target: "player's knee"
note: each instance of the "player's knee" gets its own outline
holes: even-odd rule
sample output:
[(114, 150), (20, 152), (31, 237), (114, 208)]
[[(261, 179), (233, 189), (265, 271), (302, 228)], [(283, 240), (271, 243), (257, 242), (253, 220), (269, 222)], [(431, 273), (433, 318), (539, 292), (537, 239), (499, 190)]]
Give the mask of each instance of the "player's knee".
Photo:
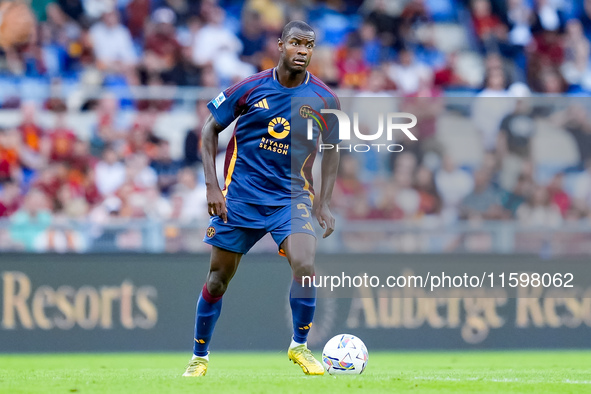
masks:
[(314, 275), (314, 263), (312, 258), (308, 260), (296, 261), (292, 262), (292, 268), (293, 274), (295, 278), (300, 278), (304, 276), (308, 276), (310, 277)]
[(207, 287), (208, 291), (212, 296), (217, 297), (222, 296), (225, 292), (228, 286), (229, 280), (226, 280), (219, 275), (213, 273), (208, 276), (207, 282)]

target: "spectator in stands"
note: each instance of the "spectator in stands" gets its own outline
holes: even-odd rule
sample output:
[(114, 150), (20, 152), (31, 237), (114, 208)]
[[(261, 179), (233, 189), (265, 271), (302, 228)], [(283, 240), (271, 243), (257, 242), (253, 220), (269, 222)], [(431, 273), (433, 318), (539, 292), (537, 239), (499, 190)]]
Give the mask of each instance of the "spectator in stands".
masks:
[(55, 127), (48, 132), (47, 135), (49, 142), (47, 145), (50, 151), (45, 153), (51, 161), (69, 162), (72, 158), (73, 148), (77, 139), (76, 134), (70, 129), (66, 123), (66, 114), (65, 108), (55, 113), (56, 118)]
[(81, 34), (81, 29), (80, 25), (68, 17), (56, 3), (50, 3), (46, 8), (48, 17), (46, 22), (40, 25), (40, 44), (43, 48), (40, 52), (38, 61), (42, 63), (43, 72), (51, 76), (57, 76), (75, 70), (75, 55), (72, 50), (70, 43), (79, 39)]
[(41, 149), (41, 142), (44, 136), (44, 131), (39, 124), (36, 118), (37, 116), (37, 105), (33, 102), (24, 102), (21, 107), (21, 113), (22, 119), (19, 128), (23, 145), (32, 152), (39, 153)]
[(398, 173), (413, 174), (417, 168), (418, 160), (417, 156), (411, 151), (404, 151), (395, 155), (399, 158), (396, 161), (396, 165), (393, 169), (394, 173)]
[[(272, 68), (276, 65), (279, 59), (280, 53), (277, 49), (277, 41), (275, 37), (268, 36), (265, 43), (264, 49), (260, 57), (260, 62), (258, 66), (258, 70), (264, 70)], [(309, 65), (313, 66), (314, 62)]]
[(69, 17), (75, 21), (81, 22), (84, 17), (84, 11), (81, 0), (58, 0), (58, 3), (63, 12)]
[(359, 174), (360, 170), (358, 161), (355, 154), (342, 155), (339, 167), (339, 173), (335, 185), (332, 202), (332, 206), (334, 206), (336, 211), (344, 213), (353, 208), (358, 195), (362, 195), (362, 199), (366, 199), (366, 186), (362, 181)]
[(432, 85), (432, 79), (425, 78), (421, 81), (419, 91), (415, 94), (403, 99), (401, 105), (401, 111), (413, 114), (420, 120), (413, 129), (414, 134), (418, 140), (405, 144), (405, 151), (412, 151), (420, 162), (423, 158), (424, 154), (428, 152), (432, 152), (441, 153), (441, 145), (436, 136), (437, 126), (437, 122), (444, 110), (445, 102), (439, 90)]
[(591, 157), (591, 119), (590, 119), (586, 109), (581, 103), (575, 102), (568, 106), (566, 110), (560, 111), (553, 115), (552, 119), (555, 125), (568, 131), (575, 138), (579, 152), (580, 161), (578, 166), (580, 171), (584, 170), (584, 165)]
[(585, 37), (582, 24), (578, 19), (572, 19), (566, 24), (565, 51), (564, 61), (560, 68), (563, 78), (571, 85), (576, 85), (586, 90), (591, 89), (591, 68), (589, 64), (590, 48), (589, 40)]
[(500, 124), (504, 117), (513, 110), (514, 104), (512, 100), (505, 99), (508, 95), (506, 90), (507, 86), (507, 77), (504, 70), (499, 67), (495, 67), (488, 70), (485, 80), (485, 87), (477, 96), (474, 100), (472, 106), (472, 119), (473, 123), (478, 129), (482, 135), (484, 147), (486, 151), (494, 151), (497, 144), (498, 135)]
[(410, 28), (414, 25), (431, 20), (425, 0), (411, 0), (405, 3), (400, 16), (402, 20), (403, 27), (405, 30)]
[(507, 3), (506, 22), (510, 30), (509, 33), (509, 42), (514, 45), (521, 47), (526, 47), (531, 42), (532, 38), (531, 26), (533, 22), (533, 12), (524, 0), (508, 0)]
[(95, 172), (96, 165), (95, 165), (89, 169), (83, 180), (83, 182), (80, 186), (83, 190), (84, 195), (89, 205), (89, 206), (93, 207), (100, 203), (103, 199), (98, 189), (96, 181)]
[(147, 189), (141, 194), (141, 198), (139, 202), (142, 206), (146, 218), (150, 220), (163, 221), (169, 220), (171, 218), (173, 211), (172, 205), (168, 198), (161, 193), (158, 187), (154, 186)]
[(158, 145), (158, 153), (155, 159), (151, 161), (150, 165), (156, 173), (158, 178), (157, 184), (162, 194), (169, 196), (172, 186), (178, 182), (178, 176), (182, 166), (182, 162), (172, 159), (170, 152), (170, 143), (166, 140), (161, 140)]
[(18, 210), (20, 204), (21, 196), (21, 192), (19, 187), (17, 183), (12, 181), (7, 181), (0, 184), (0, 218), (5, 218), (10, 216)]
[(460, 218), (471, 220), (497, 220), (505, 218), (506, 214), (501, 205), (501, 192), (491, 184), (491, 175), (487, 170), (479, 169), (474, 173), (474, 188), (472, 192), (461, 201), (460, 208)]
[[(504, 97), (502, 95), (508, 93), (504, 90), (514, 82), (520, 80), (519, 71), (516, 70), (514, 64), (500, 53), (500, 52), (488, 52), (484, 58), (484, 66), (485, 70), (483, 88), (491, 90), (485, 91), (485, 95), (495, 97)], [(497, 87), (489, 88), (487, 85), (489, 75), (490, 75), (498, 70), (503, 71), (503, 84)]]
[(511, 191), (505, 191), (502, 195), (501, 200), (503, 209), (507, 211), (511, 218), (516, 218), (516, 213), (520, 205), (526, 202), (528, 197), (531, 195), (533, 184), (533, 182), (530, 177), (523, 173), (520, 174), (514, 187)]
[(564, 40), (559, 30), (544, 30), (538, 23), (537, 32), (534, 36), (534, 41), (529, 49), (528, 66), (527, 72), (529, 84), (533, 90), (540, 92), (551, 93), (559, 93), (565, 91), (566, 86), (558, 70), (564, 62), (565, 56)]
[[(192, 50), (190, 46), (181, 47), (181, 54), (179, 59), (172, 69), (161, 74), (162, 81), (166, 84), (177, 86), (207, 86), (203, 77), (203, 72), (202, 68), (196, 66), (192, 61)], [(214, 79), (214, 83), (210, 86), (217, 86), (217, 79)]]
[(416, 93), (420, 87), (421, 80), (432, 77), (432, 71), (425, 65), (415, 60), (413, 52), (407, 48), (403, 48), (399, 53), (398, 62), (390, 64), (387, 69), (387, 74), (389, 78), (395, 85), (402, 95), (410, 95)]
[(129, 0), (126, 5), (124, 14), (125, 14), (126, 25), (134, 41), (139, 41), (143, 37), (145, 24), (149, 18), (152, 9), (151, 4), (151, 0)]
[(534, 189), (530, 199), (519, 207), (516, 214), (518, 221), (523, 225), (531, 227), (559, 227), (562, 222), (562, 217), (559, 208), (550, 200), (547, 189), (543, 186), (537, 185)]
[(239, 56), (243, 49), (242, 44), (236, 35), (224, 26), (225, 13), (224, 10), (218, 7), (214, 7), (205, 15), (206, 21), (205, 25), (197, 32), (194, 38), (193, 45), (193, 61), (199, 66), (212, 65), (218, 78), (224, 81), (229, 82), (242, 79), (256, 72), (256, 69), (251, 65), (240, 60)]
[(388, 81), (385, 72), (379, 68), (375, 68), (370, 71), (364, 85), (360, 91), (355, 96), (364, 98), (367, 97), (372, 97), (389, 98), (393, 97), (392, 93), (388, 91), (387, 86)]
[(93, 83), (100, 83), (102, 80), (102, 73), (97, 70), (97, 62), (93, 46), (93, 41), (89, 27), (83, 26), (78, 38), (70, 43), (70, 50), (69, 55), (73, 63), (72, 68), (80, 71), (80, 79), (86, 79), (87, 84), (89, 80)]
[(125, 183), (126, 177), (126, 169), (124, 164), (120, 162), (116, 152), (112, 147), (106, 147), (103, 151), (102, 160), (97, 163), (95, 169), (95, 178), (96, 186), (101, 195), (105, 197), (112, 195)]
[(395, 200), (396, 205), (402, 210), (405, 219), (410, 220), (416, 219), (419, 213), (420, 205), (420, 195), (418, 191), (413, 188), (413, 177), (414, 171), (401, 170), (397, 170), (393, 177), (393, 182), (396, 187)]
[(565, 192), (564, 187), (564, 173), (556, 173), (552, 178), (547, 187), (547, 190), (550, 201), (556, 206), (558, 207), (563, 218), (566, 218), (570, 216), (571, 204), (571, 199), (569, 195)]
[(238, 37), (242, 44), (243, 49), (241, 55), (241, 60), (250, 64), (256, 67), (260, 64), (260, 58), (264, 49), (266, 41), (266, 32), (262, 22), (260, 13), (252, 9), (244, 8), (242, 13), (241, 22), (241, 26)]
[(591, 159), (588, 159), (585, 164), (585, 171), (579, 174), (574, 183), (573, 198), (573, 204), (575, 209), (579, 216), (584, 217), (589, 217), (591, 214)]
[(0, 183), (12, 180), (22, 180), (22, 170), (20, 164), (20, 134), (13, 129), (7, 130), (0, 130)]
[(103, 14), (100, 21), (93, 25), (90, 31), (90, 36), (99, 68), (110, 73), (121, 74), (125, 75), (130, 73), (132, 69), (137, 63), (137, 57), (129, 29), (119, 23), (119, 15), (117, 11), (111, 10)]
[(155, 109), (151, 109), (138, 112), (133, 125), (127, 137), (125, 146), (121, 149), (123, 157), (139, 153), (146, 154), (151, 159), (155, 157), (157, 152), (157, 146), (161, 139), (154, 134), (153, 129), (158, 113)]
[(55, 218), (66, 219), (74, 219), (85, 220), (89, 212), (89, 205), (84, 195), (79, 193), (73, 185), (69, 184), (63, 184), (57, 194), (57, 206), (54, 212)]
[(394, 2), (389, 2), (386, 0), (377, 0), (375, 1), (366, 1), (362, 6), (368, 13), (367, 20), (376, 26), (377, 32), (383, 47), (392, 47), (398, 50), (403, 44), (400, 35), (400, 24), (397, 16), (401, 13), (400, 3)]
[(341, 215), (348, 220), (388, 219), (389, 218), (398, 219), (403, 217), (404, 215), (401, 210), (396, 210), (394, 202), (389, 199), (394, 195), (388, 192), (385, 196), (380, 193), (385, 188), (381, 188), (378, 193), (379, 202), (376, 208), (372, 207), (370, 199), (370, 193), (366, 190), (361, 190), (357, 193), (350, 196), (348, 208), (340, 212)]
[(85, 15), (91, 20), (95, 20), (108, 13), (113, 11), (115, 7), (115, 1), (95, 0), (81, 0), (84, 10)]
[(445, 222), (453, 222), (457, 220), (458, 216), (458, 209), (460, 204), (472, 191), (474, 187), (474, 182), (469, 173), (457, 167), (452, 158), (446, 155), (443, 159), (443, 164), (441, 169), (435, 174), (435, 182), (437, 189), (442, 201), (442, 214)]
[(322, 44), (328, 46), (337, 47), (345, 43), (348, 34), (352, 29), (353, 25), (351, 20), (345, 12), (345, 2), (338, 0), (337, 1), (317, 2), (309, 8), (308, 17), (308, 21), (315, 30), (318, 37), (322, 37)]
[(178, 176), (179, 182), (173, 187), (172, 194), (172, 199), (179, 202), (176, 210), (171, 217), (183, 223), (193, 223), (201, 221), (204, 222), (208, 220), (207, 201), (206, 197), (205, 186), (198, 182), (195, 171), (192, 168), (186, 167), (180, 171)]
[(143, 199), (141, 194), (145, 189), (141, 190), (136, 186), (131, 178), (120, 187), (115, 196), (119, 199), (121, 203), (119, 209), (116, 211), (116, 215), (112, 215), (110, 216), (124, 219), (139, 218), (143, 218), (145, 214), (143, 207)]
[(420, 217), (433, 216), (438, 215), (441, 211), (441, 199), (437, 190), (433, 174), (431, 170), (425, 166), (421, 166), (416, 171), (414, 178), (414, 187), (417, 191), (419, 195), (419, 206), (418, 213)]
[[(579, 19), (574, 13), (568, 23), (562, 11), (570, 7), (565, 0), (475, 0), (402, 1), (368, 0), (358, 9), (358, 1), (300, 2), (279, 3), (269, 0), (229, 1), (227, 20), (217, 1), (123, 0), (116, 2), (127, 28), (122, 26), (110, 0), (43, 0), (33, 4), (40, 19), (38, 43), (23, 52), (12, 51), (0, 60), (0, 66), (23, 74), (24, 78), (1, 77), (2, 109), (18, 108), (19, 93), (34, 90), (49, 76), (59, 76), (43, 86), (59, 93), (46, 100), (43, 107), (58, 113), (54, 130), (43, 130), (30, 101), (21, 106), (22, 125), (0, 133), (0, 216), (10, 215), (19, 207), (21, 189), (41, 190), (57, 217), (86, 217), (85, 212), (99, 205), (107, 217), (164, 219), (170, 216), (206, 223), (208, 210), (201, 208), (204, 193), (194, 174), (199, 165), (199, 134), (208, 112), (205, 101), (197, 102), (198, 127), (186, 133), (184, 163), (193, 169), (183, 169), (171, 158), (168, 145), (152, 132), (160, 112), (181, 104), (167, 100), (124, 100), (112, 94), (100, 98), (92, 130), (90, 154), (84, 140), (86, 124), (75, 125), (75, 134), (64, 122), (66, 106), (94, 110), (95, 98), (85, 98), (80, 86), (117, 85), (126, 74), (130, 83), (141, 83), (150, 87), (162, 84), (219, 88), (255, 71), (274, 67), (278, 60), (277, 37), (285, 16), (312, 20), (328, 36), (319, 41), (311, 71), (336, 88), (355, 88), (357, 97), (383, 97), (384, 109), (377, 112), (411, 112), (420, 119), (415, 131), (420, 141), (406, 144), (403, 154), (344, 154), (335, 190), (335, 210), (351, 219), (444, 218), (448, 223), (456, 219), (461, 202), (463, 217), (496, 218), (499, 205), (513, 217), (522, 205), (521, 216), (543, 223), (554, 213), (545, 213), (543, 193), (532, 199), (533, 180), (530, 146), (538, 121), (527, 99), (515, 101), (511, 98), (529, 96), (529, 89), (553, 95), (590, 90), (591, 0), (573, 8), (584, 12)], [(445, 156), (439, 170), (439, 157), (445, 152), (435, 135), (435, 125), (445, 109), (438, 88), (472, 88), (481, 77), (481, 62), (486, 76), (483, 89), (474, 100), (471, 117), (484, 139), (485, 157), (476, 176), (458, 168)], [(591, 168), (570, 179), (558, 173), (547, 186), (548, 199), (557, 207), (564, 219), (591, 216)], [(566, 171), (585, 170), (585, 162), (591, 163), (591, 122), (584, 102), (578, 101), (553, 116), (554, 125), (571, 133), (579, 147), (580, 164)], [(455, 44), (436, 37), (434, 32), (470, 32), (470, 20), (486, 48), (484, 59), (471, 39)], [(445, 16), (453, 26), (431, 24), (429, 9), (458, 8)], [(375, 119), (359, 110), (360, 129), (363, 134), (375, 130)], [(137, 108), (135, 122), (128, 121), (126, 112), (119, 112), (119, 103)], [(495, 190), (491, 183), (507, 190), (496, 204)], [(481, 183), (482, 173), (494, 174), (487, 188)], [(394, 87), (403, 98), (390, 103)], [(222, 145), (217, 164), (224, 162)], [(527, 79), (529, 85), (512, 83)], [(371, 110), (382, 104), (376, 99)], [(465, 21), (465, 10), (473, 11)]]
[(299, 8), (297, 2), (294, 4), (282, 4), (272, 0), (249, 0), (243, 8), (257, 12), (260, 16), (261, 24), (265, 30), (273, 33), (279, 35), (285, 22), (286, 11), (289, 9), (290, 5), (293, 6), (291, 15), (289, 14), (290, 18), (296, 17)]
[(561, 31), (564, 27), (564, 15), (557, 7), (555, 2), (547, 0), (534, 0), (535, 9), (534, 16), (535, 20), (532, 29), (534, 33), (542, 31), (549, 32), (556, 32)]
[(383, 47), (377, 35), (377, 30), (375, 25), (369, 21), (365, 21), (359, 28), (359, 36), (363, 50), (363, 55), (365, 63), (370, 67), (373, 68), (379, 67), (382, 63), (390, 58), (389, 49)]
[(509, 93), (512, 97), (516, 97), (516, 100), (511, 100), (514, 104), (514, 110), (503, 119), (500, 126), (499, 139), (497, 150), (504, 154), (512, 154), (520, 157), (524, 159), (529, 159), (531, 154), (530, 142), (536, 131), (536, 126), (532, 116), (532, 109), (531, 100), (529, 99), (530, 93), (526, 85), (521, 83), (517, 83), (510, 86)]
[(32, 187), (41, 191), (44, 195), (50, 205), (51, 209), (55, 207), (59, 190), (66, 181), (67, 179), (67, 170), (66, 165), (62, 162), (53, 162), (39, 171), (32, 184)]
[(567, 89), (567, 85), (559, 71), (556, 69), (546, 69), (540, 74), (538, 86), (542, 86), (540, 92), (547, 94), (556, 96), (564, 93)]
[(583, 3), (582, 12), (580, 16), (579, 14), (579, 18), (583, 24), (586, 36), (591, 39), (591, 1), (589, 0), (584, 0)]
[(155, 170), (150, 165), (150, 159), (145, 153), (136, 153), (125, 158), (126, 174), (126, 180), (138, 191), (142, 191), (149, 188), (157, 187), (158, 183), (158, 176)]
[(97, 157), (100, 156), (105, 146), (110, 145), (119, 149), (123, 143), (126, 136), (129, 123), (120, 113), (119, 102), (117, 98), (113, 95), (107, 94), (99, 100), (96, 112), (97, 122), (90, 139), (90, 145), (92, 154)]
[(351, 33), (346, 41), (346, 45), (340, 48), (339, 49), (336, 54), (336, 66), (339, 73), (339, 84), (344, 88), (357, 89), (365, 85), (366, 80), (370, 70), (369, 64), (365, 60), (363, 45), (359, 36), (357, 33)]
[(390, 220), (402, 220), (405, 216), (405, 211), (397, 204), (401, 199), (404, 205), (406, 198), (398, 195), (398, 186), (393, 182), (389, 182), (378, 188), (375, 207), (372, 208), (369, 203), (369, 196), (364, 193), (357, 198), (357, 203), (360, 206), (353, 209), (354, 213), (355, 214), (349, 218), (363, 219)]
[(471, 0), (471, 9), (474, 27), (475, 32), (485, 46), (491, 41), (495, 41), (498, 37), (499, 30), (502, 26), (502, 22), (497, 16), (493, 14), (490, 0)]
[(438, 70), (434, 71), (434, 86), (444, 88), (455, 88), (465, 86), (469, 86), (469, 84), (461, 74), (457, 72), (458, 52), (453, 52), (448, 54), (447, 53), (446, 61), (443, 67)]
[(172, 70), (179, 60), (181, 56), (181, 47), (176, 38), (176, 32), (175, 27), (176, 17), (174, 13), (170, 8), (163, 7), (157, 9), (152, 15), (152, 22), (147, 30), (144, 45), (144, 51), (143, 64), (148, 74), (154, 73), (158, 74)]
[(26, 194), (22, 207), (10, 217), (10, 232), (12, 240), (23, 249), (26, 251), (46, 251), (42, 244), (46, 243), (43, 238), (47, 236), (47, 231), (52, 222), (52, 216), (49, 203), (44, 193), (37, 189), (32, 189)]
[(116, 233), (108, 230), (106, 232), (104, 226), (117, 220), (123, 202), (117, 196), (111, 196), (104, 199), (101, 203), (96, 205), (90, 212), (88, 217), (90, 224), (89, 234), (92, 242), (98, 245), (103, 244), (111, 246), (112, 245), (116, 245), (117, 240)]
[(429, 24), (423, 28), (422, 36), (416, 53), (417, 61), (427, 65), (435, 72), (440, 70), (446, 66), (446, 55), (436, 46), (436, 32), (434, 24)]
[(77, 140), (74, 145), (71, 158), (68, 164), (70, 174), (69, 178), (80, 185), (84, 182), (84, 178), (90, 169), (90, 168), (94, 167), (98, 159), (94, 157), (90, 154), (89, 145), (88, 141)]
[(531, 160), (531, 140), (536, 131), (536, 124), (532, 116), (532, 110), (531, 99), (529, 99), (530, 92), (526, 85), (519, 83), (514, 83), (509, 90), (509, 94), (517, 99), (511, 100), (514, 104), (514, 110), (501, 121), (497, 145), (496, 154), (501, 164), (501, 186), (507, 190), (512, 190), (522, 170), (524, 164)]

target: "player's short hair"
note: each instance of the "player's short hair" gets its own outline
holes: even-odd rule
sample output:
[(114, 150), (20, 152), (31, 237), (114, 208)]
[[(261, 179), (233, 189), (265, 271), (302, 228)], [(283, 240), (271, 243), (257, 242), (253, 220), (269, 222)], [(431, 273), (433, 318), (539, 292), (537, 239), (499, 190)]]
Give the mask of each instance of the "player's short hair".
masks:
[(314, 34), (315, 34), (315, 31), (306, 22), (299, 20), (293, 20), (295, 21), (291, 21), (285, 25), (282, 31), (281, 38), (282, 41), (285, 41), (293, 29), (297, 29), (306, 32), (310, 32)]

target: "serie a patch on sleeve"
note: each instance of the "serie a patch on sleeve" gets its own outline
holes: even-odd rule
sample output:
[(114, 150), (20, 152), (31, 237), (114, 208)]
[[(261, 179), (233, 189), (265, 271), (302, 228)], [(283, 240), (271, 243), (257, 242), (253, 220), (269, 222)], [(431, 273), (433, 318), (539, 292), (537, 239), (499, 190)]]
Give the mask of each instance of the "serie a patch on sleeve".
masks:
[(213, 104), (216, 109), (227, 99), (222, 91), (214, 100), (213, 98)]

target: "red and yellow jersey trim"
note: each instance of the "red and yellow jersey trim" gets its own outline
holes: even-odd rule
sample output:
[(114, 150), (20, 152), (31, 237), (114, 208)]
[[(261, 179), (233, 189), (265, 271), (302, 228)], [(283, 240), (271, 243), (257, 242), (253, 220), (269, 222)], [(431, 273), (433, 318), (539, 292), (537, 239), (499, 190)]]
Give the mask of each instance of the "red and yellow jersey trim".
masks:
[(228, 192), (228, 188), (232, 181), (232, 175), (234, 171), (235, 165), (237, 158), (237, 146), (236, 137), (234, 134), (233, 139), (233, 151), (227, 169), (225, 180), (225, 184), (222, 194), (223, 192), (224, 198)]

